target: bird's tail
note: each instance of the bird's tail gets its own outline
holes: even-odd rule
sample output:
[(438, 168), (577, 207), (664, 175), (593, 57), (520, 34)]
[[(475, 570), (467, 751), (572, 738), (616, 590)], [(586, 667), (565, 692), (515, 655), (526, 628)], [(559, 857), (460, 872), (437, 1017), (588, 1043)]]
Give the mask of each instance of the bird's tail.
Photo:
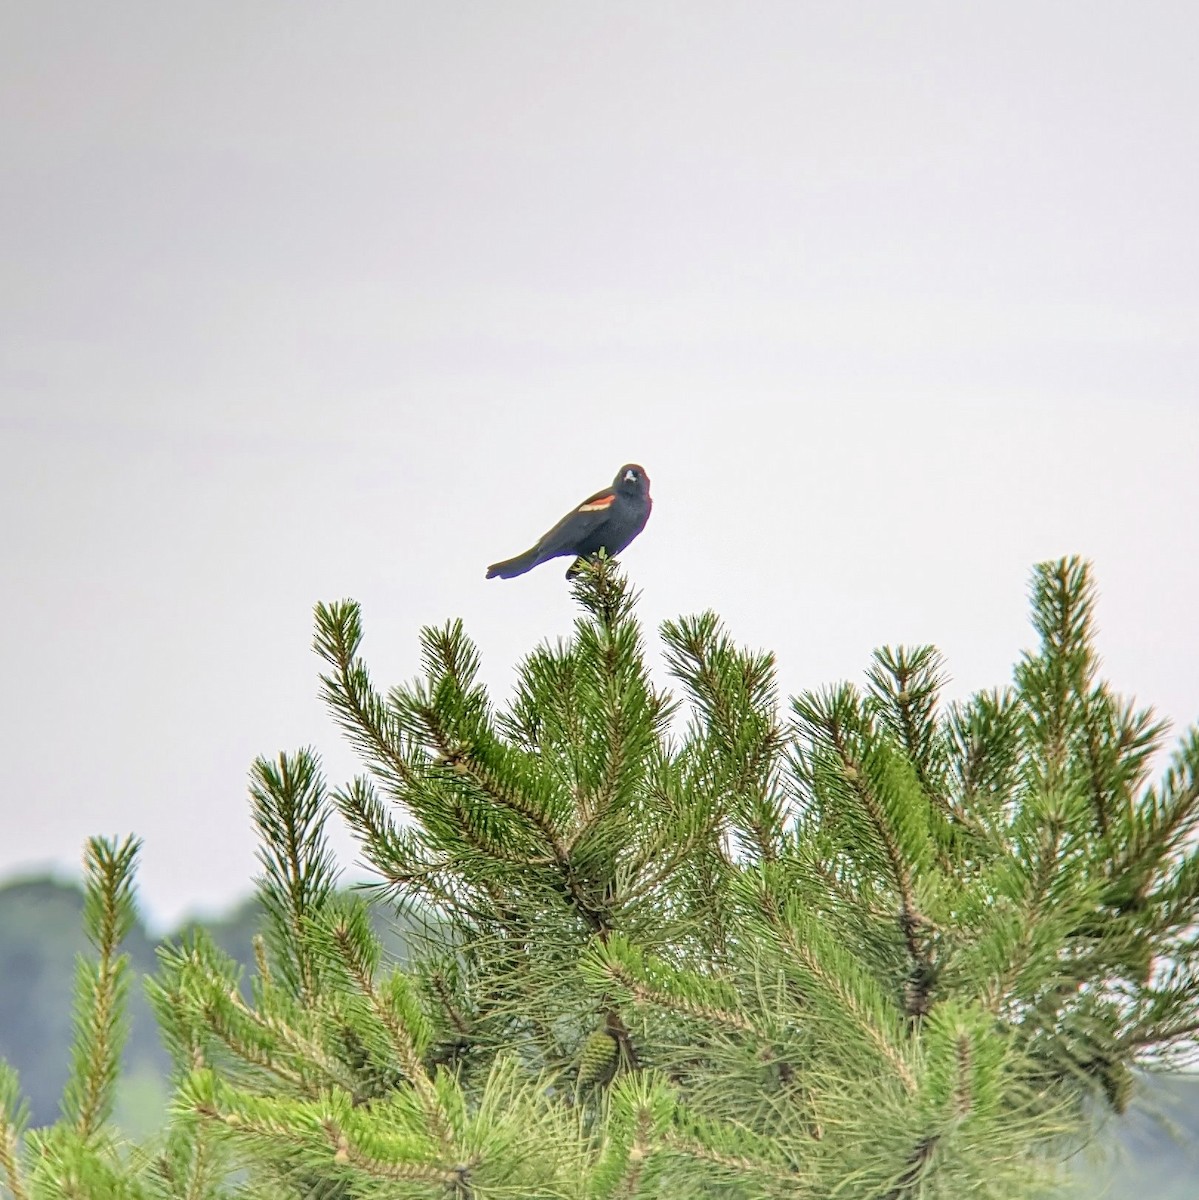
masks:
[(524, 553), (513, 558), (490, 565), (487, 569), (486, 578), (513, 578), (523, 574), (530, 570), (540, 562), (539, 547), (534, 547)]

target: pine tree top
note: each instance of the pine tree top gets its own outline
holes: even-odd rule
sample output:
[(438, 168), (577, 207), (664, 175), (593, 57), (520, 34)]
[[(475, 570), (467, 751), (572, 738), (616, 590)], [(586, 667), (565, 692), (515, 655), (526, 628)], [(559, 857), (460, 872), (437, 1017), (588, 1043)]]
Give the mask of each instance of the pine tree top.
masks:
[[(324, 697), (363, 761), (363, 775), (329, 792), (312, 750), (256, 763), (250, 795), (262, 843), (260, 889), (267, 920), (248, 1003), (234, 965), (200, 934), (166, 951), (151, 993), (178, 1068), (174, 1125), (129, 1195), (235, 1195), (228, 1169), (241, 1164), (252, 1196), (886, 1197), (1043, 1195), (1057, 1162), (1082, 1140), (1099, 1103), (1123, 1110), (1138, 1067), (1185, 1061), (1199, 1029), (1196, 922), (1199, 905), (1199, 732), (1184, 734), (1159, 781), (1149, 781), (1165, 726), (1114, 694), (1100, 678), (1093, 631), (1094, 586), (1083, 562), (1066, 560), (1036, 567), (1031, 600), (1038, 646), (1019, 659), (1010, 685), (945, 706), (943, 661), (932, 646), (879, 649), (863, 681), (781, 699), (771, 656), (737, 647), (712, 613), (665, 623), (661, 632), (675, 696), (652, 680), (634, 593), (613, 564), (600, 560), (572, 584), (581, 610), (572, 639), (529, 654), (503, 706), (480, 685), (478, 653), (459, 622), (422, 633), (422, 676), (381, 693), (363, 661), (361, 612), (352, 602), (317, 606)], [(75, 1080), (63, 1129), (33, 1138), (34, 1185), (48, 1158), (99, 1144), (118, 1033), (119, 966), (114, 956), (133, 851), (98, 842), (89, 922), (100, 965), (82, 981)], [(336, 812), (348, 823), (377, 879), (372, 900), (420, 917), (424, 934), (410, 962), (386, 963), (361, 898), (339, 894), (325, 827)], [(0, 1170), (22, 1177), (15, 1135), (0, 1133)], [(12, 1081), (0, 1100), (16, 1112)]]

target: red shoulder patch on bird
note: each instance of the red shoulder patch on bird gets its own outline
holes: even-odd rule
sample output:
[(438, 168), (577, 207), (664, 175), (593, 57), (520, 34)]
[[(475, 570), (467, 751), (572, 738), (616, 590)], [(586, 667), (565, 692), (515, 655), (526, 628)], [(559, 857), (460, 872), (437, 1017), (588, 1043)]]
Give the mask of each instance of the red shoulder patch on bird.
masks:
[(615, 493), (608, 493), (591, 499), (580, 506), (576, 511), (583, 512), (602, 511), (611, 506), (616, 498)]

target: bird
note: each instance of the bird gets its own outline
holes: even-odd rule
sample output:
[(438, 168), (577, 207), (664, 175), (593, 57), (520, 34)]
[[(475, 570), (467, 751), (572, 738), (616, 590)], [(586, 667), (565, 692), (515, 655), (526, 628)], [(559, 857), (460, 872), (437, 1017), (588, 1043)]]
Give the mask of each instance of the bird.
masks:
[(527, 551), (513, 558), (492, 564), (487, 569), (486, 578), (513, 578), (550, 559), (569, 555), (575, 560), (567, 572), (568, 579), (577, 571), (580, 559), (591, 558), (603, 551), (610, 557), (624, 550), (646, 525), (652, 506), (648, 476), (639, 464), (625, 464), (617, 473), (612, 484), (589, 497), (568, 513)]

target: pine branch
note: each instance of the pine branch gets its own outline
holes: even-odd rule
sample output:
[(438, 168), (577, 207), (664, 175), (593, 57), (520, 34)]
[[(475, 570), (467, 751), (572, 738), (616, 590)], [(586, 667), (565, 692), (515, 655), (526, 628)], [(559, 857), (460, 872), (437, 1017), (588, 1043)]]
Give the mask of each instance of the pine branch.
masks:
[(553, 855), (560, 866), (568, 859), (568, 850), (554, 822), (544, 808), (525, 795), (478, 755), (474, 748), (455, 742), (441, 721), (440, 714), (430, 706), (421, 706), (416, 709), (423, 720), (435, 747), (441, 755), (439, 765), (468, 780), (494, 805), (515, 815), (534, 830)]
[[(463, 633), (460, 621), (441, 629), (422, 630), (423, 656), (428, 677), (428, 684), (392, 690), (389, 700), (401, 727), (424, 739), (437, 754), (437, 769), (453, 794), (463, 787), (474, 790), (495, 808), (518, 817), (517, 828), (534, 833), (560, 863), (566, 859), (566, 847), (561, 836), (562, 799), (541, 773), (529, 769), (533, 757), (506, 745), (495, 735), (485, 691), (476, 683), (478, 664), (476, 650)], [(431, 812), (419, 813), (428, 825)], [(442, 791), (437, 797), (443, 804), (448, 797)]]
[(917, 933), (923, 922), (916, 903), (911, 873), (889, 820), (881, 804), (866, 780), (864, 768), (843, 752), (845, 777), (874, 828), (885, 853), (891, 876), (900, 899), (900, 924), (910, 957), (916, 964), (927, 965)]
[[(431, 860), (426, 856), (425, 837), (420, 831), (398, 829), (378, 799), (369, 781), (359, 776), (344, 790), (333, 792), (334, 803), (362, 845), (364, 857), (376, 869), (391, 896), (406, 914), (416, 916), (428, 927), (434, 913), (447, 920), (464, 921), (478, 929), (494, 921), (499, 893), (475, 863), (451, 855)], [(455, 818), (460, 841), (493, 862), (507, 862), (517, 866), (550, 865), (550, 858), (538, 862), (510, 848), (507, 843), (485, 834), (467, 807), (449, 793), (446, 802)], [(414, 901), (422, 896), (428, 907)]]
[[(713, 1148), (694, 1138), (668, 1132), (663, 1136), (662, 1143), (664, 1148), (678, 1154), (718, 1168), (735, 1176), (745, 1176), (759, 1180), (765, 1178), (781, 1188), (794, 1188), (797, 1181), (794, 1172), (769, 1162)], [(743, 1137), (745, 1131), (738, 1131)]]
[(740, 651), (725, 634), (717, 617), (711, 612), (663, 624), (662, 635), (667, 647), (667, 665), (673, 675), (683, 683), (703, 722), (694, 735), (703, 739), (705, 756), (712, 755), (715, 783), (732, 815), (748, 835), (747, 842), (762, 861), (771, 862), (780, 852), (785, 814), (775, 786), (778, 766), (787, 737), (778, 721), (774, 656)]
[(1134, 883), (1128, 900), (1135, 904), (1144, 902), (1154, 887), (1156, 874), (1188, 841), (1199, 827), (1199, 728), (1191, 728), (1173, 756), (1159, 788), (1150, 790), (1133, 815), (1133, 834), (1128, 850), (1112, 876)]
[(791, 902), (780, 912), (772, 908), (759, 908), (766, 918), (765, 927), (784, 953), (788, 964), (799, 969), (808, 986), (809, 997), (814, 992), (832, 1001), (838, 1026), (857, 1030), (910, 1094), (917, 1091), (916, 1079), (902, 1052), (885, 1030), (885, 1026), (892, 1024), (888, 1004), (879, 992), (877, 985), (828, 935), (811, 917)]
[(351, 1166), (372, 1179), (401, 1183), (425, 1183), (451, 1189), (451, 1195), (467, 1197), (472, 1194), (469, 1188), (471, 1163), (459, 1164), (449, 1169), (428, 1163), (388, 1162), (364, 1152), (333, 1122), (326, 1122), (323, 1126), (335, 1151), (333, 1162)]
[(591, 1189), (597, 1197), (617, 1197), (629, 1200), (638, 1195), (661, 1132), (669, 1127), (676, 1110), (673, 1094), (658, 1075), (648, 1071), (621, 1077), (614, 1084), (609, 1095), (608, 1143), (602, 1147), (590, 1179)]
[(884, 1200), (905, 1200), (916, 1195), (922, 1180), (930, 1170), (931, 1162), (941, 1140), (938, 1135), (928, 1135), (918, 1140), (909, 1155), (904, 1170), (895, 1186), (885, 1194)]
[(85, 1140), (97, 1134), (111, 1112), (122, 1047), (127, 1033), (128, 955), (118, 955), (118, 947), (134, 923), (134, 870), (141, 842), (131, 836), (120, 843), (102, 838), (90, 838), (84, 856), (85, 884), (84, 921), (87, 936), (98, 956), (95, 963), (80, 959), (77, 969), (75, 1027), (71, 1073), (63, 1097), (63, 1116)]
[(1151, 709), (1136, 711), (1130, 704), (1120, 705), (1109, 696), (1105, 688), (1097, 687), (1088, 698), (1084, 712), (1083, 748), (1092, 803), (1099, 832), (1104, 839), (1111, 836), (1113, 822), (1120, 820), (1125, 810), (1132, 805), (1135, 791), (1144, 780), (1149, 759), (1159, 749), (1168, 724), (1155, 719)]
[[(430, 704), (410, 701), (412, 711), (418, 715), (441, 756), (441, 763), (458, 777), (472, 785), (497, 808), (516, 816), (539, 837), (540, 843), (550, 853), (554, 875), (553, 886), (595, 933), (602, 933), (610, 927), (606, 906), (599, 903), (584, 889), (575, 868), (570, 844), (559, 828), (543, 798), (534, 798), (512, 784), (507, 771), (496, 768), (479, 753), (479, 746), (469, 746), (454, 740), (442, 722), (440, 713)], [(505, 855), (501, 856), (527, 867), (539, 865), (536, 857)]]
[(152, 1194), (171, 1200), (221, 1200), (226, 1195), (223, 1185), (230, 1168), (224, 1148), (218, 1144), (209, 1125), (191, 1116), (176, 1113), (167, 1133), (164, 1147), (145, 1167), (155, 1186)]
[(29, 1107), (21, 1092), (19, 1080), (16, 1071), (0, 1059), (0, 1171), (13, 1200), (30, 1200), (21, 1163), (21, 1142), (28, 1123)]
[[(930, 851), (927, 822), (927, 801), (909, 763), (884, 740), (877, 740), (868, 725), (858, 731), (859, 750), (852, 744), (844, 726), (836, 719), (838, 710), (845, 710), (845, 701), (837, 701), (823, 713), (824, 735), (840, 762), (840, 772), (851, 795), (867, 819), (872, 834), (883, 851), (885, 867), (899, 899), (898, 923), (911, 966), (904, 990), (905, 1006), (909, 1018), (917, 1018), (928, 1012), (936, 973), (928, 947), (921, 935), (929, 925), (917, 902), (912, 870), (927, 863)], [(809, 721), (821, 714), (810, 705), (804, 714)]]
[[(1035, 832), (1037, 839), (1036, 850), (1029, 861), (1012, 858), (1009, 875), (1020, 871), (1021, 925), (1017, 943), (1006, 951), (1003, 971), (989, 988), (991, 1009), (997, 1012), (1004, 1006), (1011, 1006), (1017, 997), (1014, 990), (1022, 972), (1027, 968), (1036, 945), (1036, 937), (1041, 928), (1052, 885), (1058, 870), (1064, 826), (1051, 809), (1046, 812), (1048, 819), (1038, 823)], [(1018, 999), (1027, 999), (1025, 994)]]
[(629, 587), (627, 579), (620, 571), (616, 562), (601, 551), (597, 557), (583, 560), (571, 581), (572, 596), (596, 621), (602, 628), (613, 629), (621, 623), (630, 619), (640, 595)]
[[(279, 1016), (258, 1011), (246, 1004), (237, 989), (228, 992), (227, 1006), (214, 1005), (212, 996), (205, 1008), (211, 1030), (237, 1055), (249, 1064), (260, 1067), (292, 1085), (303, 1094), (312, 1095), (319, 1089), (307, 1076), (314, 1069), (324, 1076), (326, 1081), (350, 1091), (354, 1090), (355, 1080), (338, 1059), (327, 1052), (320, 1042), (307, 1035)], [(293, 1069), (284, 1062), (287, 1057), (297, 1064)], [(264, 1036), (263, 1040), (255, 1040), (254, 1030)]]
[[(228, 1013), (209, 1003), (202, 1009), (208, 1030), (235, 1056), (244, 1063), (270, 1074), (302, 1095), (313, 1095), (315, 1090), (301, 1069), (283, 1061), (277, 1052), (278, 1047), (247, 1035), (247, 1024), (252, 1023), (263, 1034), (275, 1032), (238, 998), (235, 1002), (232, 997), (228, 999), (243, 1021), (240, 1028), (229, 1018)], [(293, 1050), (305, 1050), (306, 1046), (296, 1046), (293, 1041)]]
[(373, 1015), (385, 1031), (390, 1049), (416, 1092), (432, 1128), (446, 1149), (452, 1143), (449, 1120), (420, 1055), (430, 1039), (428, 1024), (405, 977), (394, 971), (382, 989), (376, 987), (374, 977), (378, 967), (379, 945), (370, 928), (365, 908), (358, 903), (345, 906), (331, 922), (328, 931), (345, 971), (368, 1004)]
[(178, 1043), (172, 1047), (177, 1066), (185, 1073), (208, 1065), (206, 1049), (214, 1038), (239, 1063), (269, 1075), (299, 1095), (314, 1095), (322, 1085), (335, 1084), (352, 1091), (357, 1081), (341, 1062), (327, 1051), (318, 1038), (296, 1025), (319, 1021), (321, 1013), (315, 1002), (301, 1007), (265, 979), (259, 979), (255, 989), (259, 1004), (257, 1010), (245, 1002), (238, 988), (239, 966), (216, 949), (204, 931), (196, 931), (182, 947), (161, 947), (159, 977), (148, 984), (148, 993), (163, 1026)]
[(965, 703), (950, 706), (945, 724), (947, 751), (958, 800), (956, 809), (979, 835), (979, 845), (988, 859), (999, 847), (1000, 838), (993, 826), (1002, 818), (1002, 809), (1016, 785), (1019, 771), (1021, 748), (1021, 715), (1013, 690), (980, 692)]
[(1169, 1025), (1157, 1025), (1134, 1027), (1120, 1041), (1125, 1048), (1134, 1049), (1164, 1045), (1192, 1038), (1199, 1033), (1199, 1019)]
[(598, 982), (617, 985), (636, 1001), (703, 1021), (749, 1033), (760, 1033), (758, 1027), (732, 1006), (734, 1000), (729, 988), (718, 981), (704, 979), (672, 969), (665, 963), (645, 954), (622, 937), (612, 936), (605, 942), (594, 941), (580, 965), (585, 974)]
[(419, 776), (397, 747), (401, 742), (400, 732), (394, 716), (372, 686), (367, 668), (357, 654), (363, 637), (360, 606), (351, 600), (319, 605), (315, 608), (316, 625), (315, 652), (332, 668), (333, 674), (321, 674), (322, 696), (351, 742), (398, 794), (419, 783)]
[(1093, 647), (1093, 616), (1095, 588), (1087, 565), (1077, 558), (1038, 564), (1033, 571), (1032, 617), (1041, 642), (1039, 655), (1026, 654), (1015, 672), (1017, 688), (1024, 702), (1022, 709), (1029, 755), (1027, 766), (1032, 783), (1048, 795), (1066, 786), (1072, 739), (1081, 722), (1086, 698), (1093, 685), (1096, 663)]
[(942, 794), (939, 776), (942, 753), (940, 729), (936, 717), (937, 700), (946, 680), (943, 660), (935, 647), (925, 645), (912, 648), (885, 646), (874, 652), (872, 666), (867, 672), (875, 710), (903, 748), (926, 794), (941, 804), (947, 816), (953, 815)]
[(368, 863), (381, 875), (394, 882), (404, 881), (409, 871), (414, 847), (410, 839), (399, 829), (376, 794), (370, 780), (362, 776), (356, 776), (345, 789), (336, 789), (331, 793), (331, 797), (340, 814), (358, 841)]
[(309, 1162), (315, 1168), (337, 1173), (351, 1167), (376, 1180), (423, 1182), (451, 1186), (462, 1182), (467, 1167), (446, 1167), (430, 1154), (420, 1139), (399, 1128), (386, 1133), (373, 1127), (368, 1114), (354, 1108), (348, 1093), (335, 1091), (318, 1098), (302, 1101), (248, 1095), (227, 1086), (210, 1071), (193, 1073), (175, 1101), (176, 1110), (192, 1113), (272, 1156), (284, 1155), (290, 1162)]
[(260, 758), (253, 765), (251, 788), (253, 819), (262, 839), (257, 856), (265, 871), (258, 881), (259, 895), (268, 918), (268, 942), (275, 955), (280, 975), (295, 994), (312, 1004), (318, 992), (317, 969), (305, 941), (306, 922), (328, 902), (334, 890), (337, 873), (335, 861), (325, 839), (326, 808), (325, 785), (315, 753), (303, 749), (291, 757), (281, 753), (276, 764)]
[(471, 1026), (468, 1020), (454, 1000), (448, 988), (444, 973), (436, 972), (430, 977), (429, 982), (436, 994), (442, 1010), (459, 1036), (468, 1037), (471, 1032)]
[(630, 611), (616, 619), (577, 620), (569, 652), (575, 689), (573, 708), (562, 713), (562, 730), (569, 730), (566, 748), (575, 767), (577, 812), (586, 830), (593, 830), (639, 811), (646, 774), (660, 754), (660, 741), (674, 708), (668, 698), (658, 694), (651, 685), (645, 662), (640, 629)]

